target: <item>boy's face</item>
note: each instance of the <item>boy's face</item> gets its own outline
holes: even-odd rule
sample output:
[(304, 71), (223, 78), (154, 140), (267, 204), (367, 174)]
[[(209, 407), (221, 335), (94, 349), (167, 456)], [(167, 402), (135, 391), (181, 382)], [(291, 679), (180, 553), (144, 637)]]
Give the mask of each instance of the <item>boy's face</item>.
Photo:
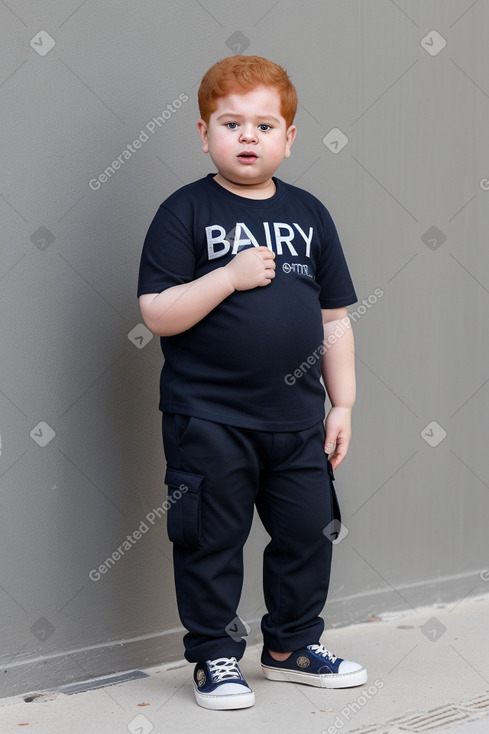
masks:
[(231, 93), (217, 100), (217, 108), (211, 115), (207, 125), (201, 118), (197, 125), (202, 144), (203, 153), (209, 153), (218, 171), (215, 179), (225, 187), (236, 192), (248, 193), (268, 189), (273, 185), (271, 178), (284, 158), (290, 156), (290, 149), (296, 134), (295, 126), (286, 127), (286, 123), (280, 112), (280, 96), (276, 89), (264, 86), (259, 86), (245, 94)]

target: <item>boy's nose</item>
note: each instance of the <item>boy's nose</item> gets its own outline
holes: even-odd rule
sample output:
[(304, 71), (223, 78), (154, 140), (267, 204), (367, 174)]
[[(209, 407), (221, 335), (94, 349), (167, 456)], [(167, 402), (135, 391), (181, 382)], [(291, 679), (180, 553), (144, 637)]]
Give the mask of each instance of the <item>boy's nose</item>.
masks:
[(253, 128), (249, 128), (251, 129), (243, 129), (241, 133), (240, 140), (244, 142), (256, 142), (257, 140), (257, 134), (255, 129)]

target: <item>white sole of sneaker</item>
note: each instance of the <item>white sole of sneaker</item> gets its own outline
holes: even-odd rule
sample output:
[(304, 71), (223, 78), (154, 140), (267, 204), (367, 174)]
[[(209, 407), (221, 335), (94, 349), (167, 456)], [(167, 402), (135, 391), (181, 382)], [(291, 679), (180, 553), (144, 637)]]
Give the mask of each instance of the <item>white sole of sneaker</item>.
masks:
[(327, 688), (332, 689), (353, 687), (361, 685), (367, 682), (367, 670), (363, 668), (347, 674), (337, 674), (325, 675), (305, 673), (293, 671), (288, 671), (268, 666), (262, 665), (262, 670), (265, 677), (269, 680), (298, 683), (323, 688)]
[(253, 706), (255, 702), (254, 691), (230, 695), (222, 695), (202, 694), (194, 688), (194, 692), (196, 701), (203, 708), (214, 710), (229, 710), (247, 708)]

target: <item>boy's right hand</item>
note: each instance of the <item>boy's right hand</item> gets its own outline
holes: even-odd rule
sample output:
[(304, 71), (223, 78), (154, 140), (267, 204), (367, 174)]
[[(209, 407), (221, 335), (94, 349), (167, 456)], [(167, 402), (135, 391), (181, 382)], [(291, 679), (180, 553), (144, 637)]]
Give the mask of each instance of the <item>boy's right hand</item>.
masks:
[(238, 253), (224, 268), (234, 289), (240, 291), (268, 285), (275, 276), (275, 253), (264, 246), (258, 247), (251, 247)]

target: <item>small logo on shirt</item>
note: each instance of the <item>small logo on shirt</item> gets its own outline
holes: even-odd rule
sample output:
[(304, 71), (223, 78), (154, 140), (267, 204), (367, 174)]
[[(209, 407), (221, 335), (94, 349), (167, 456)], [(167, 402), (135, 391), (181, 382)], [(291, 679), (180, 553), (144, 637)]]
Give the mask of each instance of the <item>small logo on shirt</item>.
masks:
[(282, 265), (282, 269), (284, 273), (292, 273), (300, 275), (305, 275), (311, 278), (314, 278), (314, 275), (310, 273), (308, 264), (297, 263), (293, 263), (285, 262)]

